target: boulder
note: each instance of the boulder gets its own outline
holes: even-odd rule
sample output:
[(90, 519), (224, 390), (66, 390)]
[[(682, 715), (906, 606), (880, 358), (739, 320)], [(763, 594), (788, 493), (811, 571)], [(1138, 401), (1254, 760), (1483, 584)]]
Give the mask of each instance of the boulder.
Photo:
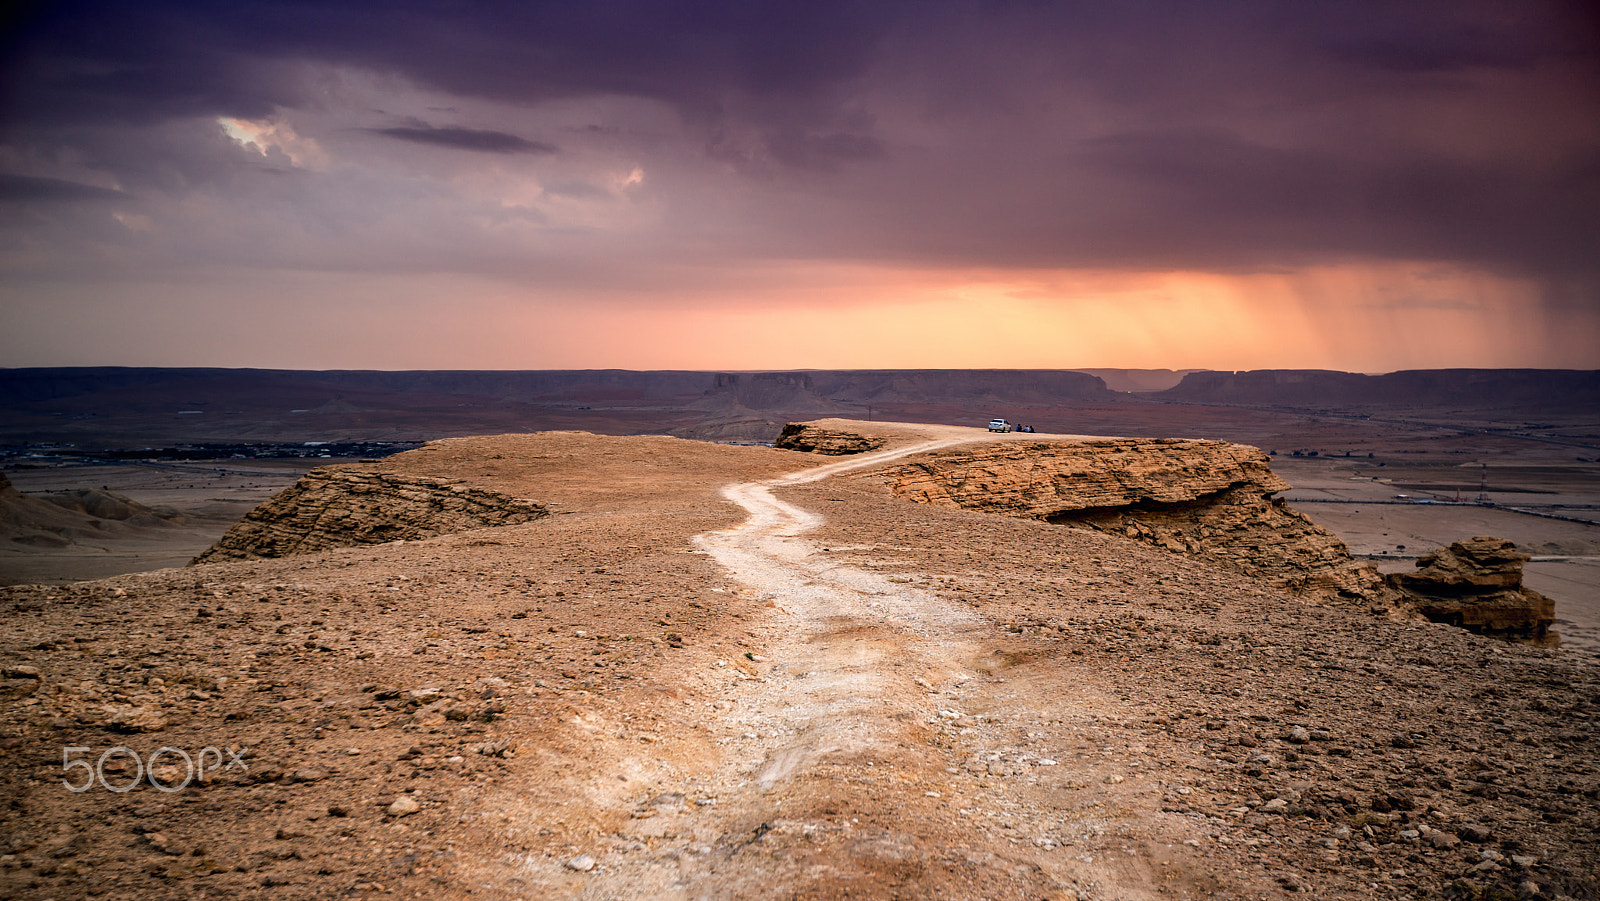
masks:
[(1482, 635), (1554, 646), (1560, 638), (1550, 630), (1554, 620), (1554, 601), (1522, 585), (1522, 569), (1530, 556), (1517, 550), (1511, 541), (1493, 537), (1474, 537), (1418, 559), (1416, 572), (1391, 574), (1387, 579), (1403, 596), (1404, 602), (1431, 620), (1464, 628)]
[(846, 431), (825, 428), (809, 423), (788, 423), (775, 442), (777, 448), (829, 455), (847, 455), (877, 450), (885, 445), (886, 439), (879, 437), (867, 436)]

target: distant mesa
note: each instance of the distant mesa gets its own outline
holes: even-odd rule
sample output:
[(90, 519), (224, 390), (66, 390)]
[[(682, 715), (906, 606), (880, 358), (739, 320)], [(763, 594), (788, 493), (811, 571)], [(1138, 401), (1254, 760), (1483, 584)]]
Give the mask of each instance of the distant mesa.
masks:
[(1184, 377), (1192, 373), (1202, 372), (1207, 370), (1185, 369), (1180, 370), (1162, 369), (1120, 369), (1095, 368), (1091, 369), (1080, 369), (1076, 371), (1100, 378), (1110, 390), (1118, 392), (1135, 393), (1144, 393), (1168, 390), (1179, 385)]
[[(950, 422), (1119, 404), (1232, 405), (1351, 411), (1405, 408), (1482, 412), (1515, 422), (1600, 409), (1600, 371), (1532, 370), (1418, 370), (1376, 376), (1320, 370), (1205, 371), (1110, 369), (1074, 370), (827, 370), (742, 372), (593, 370), (475, 371), (316, 371), (312, 370), (81, 368), (0, 369), (0, 441), (22, 443), (68, 442), (100, 449), (171, 443), (320, 440), (428, 440), (441, 437), (571, 429), (617, 434), (661, 434), (720, 441), (771, 442), (786, 422), (831, 417)], [(209, 415), (172, 415), (205, 409)]]
[(1356, 408), (1420, 406), (1480, 409), (1593, 409), (1600, 406), (1600, 371), (1508, 369), (1500, 370), (1447, 369), (1402, 371), (1379, 375), (1320, 370), (1262, 370), (1235, 372), (1207, 371), (1188, 373), (1176, 387), (1151, 395), (1152, 399), (1171, 402)]

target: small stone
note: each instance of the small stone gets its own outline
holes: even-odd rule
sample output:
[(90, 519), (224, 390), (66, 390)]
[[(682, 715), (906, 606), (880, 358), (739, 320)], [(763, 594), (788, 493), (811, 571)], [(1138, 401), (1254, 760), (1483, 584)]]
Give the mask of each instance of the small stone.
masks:
[(302, 768), (294, 771), (288, 776), (288, 781), (294, 783), (312, 783), (320, 781), (327, 778), (329, 774), (325, 771), (317, 768)]
[(484, 756), (500, 758), (506, 758), (513, 757), (517, 751), (518, 745), (517, 741), (502, 738), (480, 744), (474, 747), (475, 752)]
[(1434, 831), (1427, 839), (1435, 849), (1443, 850), (1455, 847), (1460, 844), (1460, 840), (1455, 836), (1443, 831)]
[(589, 872), (593, 870), (596, 865), (596, 861), (591, 855), (582, 854), (565, 861), (564, 866), (569, 869), (578, 872)]
[(40, 670), (36, 666), (28, 665), (15, 665), (4, 669), (4, 677), (10, 679), (27, 679), (38, 680), (42, 679)]
[(1119, 784), (1125, 781), (1125, 777), (1114, 774), (1106, 777), (1105, 782), (1107, 784)]
[(121, 732), (155, 732), (166, 728), (167, 723), (164, 717), (156, 710), (147, 707), (129, 706), (107, 706), (107, 717), (104, 724), (110, 730)]
[(1282, 813), (1288, 808), (1289, 803), (1280, 797), (1266, 802), (1258, 808), (1258, 812), (1269, 813)]
[(150, 768), (149, 775), (150, 779), (170, 788), (184, 782), (191, 774), (189, 770), (173, 765), (161, 765)]
[(1456, 828), (1456, 833), (1461, 839), (1478, 844), (1482, 844), (1491, 840), (1494, 834), (1488, 826), (1480, 824), (1462, 824)]
[(346, 807), (339, 805), (330, 805), (327, 809), (328, 815), (339, 818), (348, 817), (350, 812)]
[(1311, 739), (1310, 732), (1302, 727), (1297, 726), (1292, 728), (1284, 735), (1284, 739), (1289, 742), (1295, 744), (1303, 744), (1308, 743)]
[(421, 804), (409, 795), (401, 795), (387, 807), (387, 812), (390, 816), (402, 817), (417, 813), (421, 808)]

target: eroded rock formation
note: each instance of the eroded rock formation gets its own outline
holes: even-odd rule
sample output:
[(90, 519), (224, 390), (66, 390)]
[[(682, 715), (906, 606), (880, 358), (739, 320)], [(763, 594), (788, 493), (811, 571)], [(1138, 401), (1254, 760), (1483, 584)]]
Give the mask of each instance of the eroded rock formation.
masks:
[(0, 472), (0, 538), (39, 548), (63, 548), (84, 540), (101, 540), (142, 528), (161, 528), (182, 523), (184, 519), (177, 511), (162, 507), (149, 507), (116, 492), (97, 489), (82, 489), (44, 494), (23, 494)]
[(1432, 621), (1446, 623), (1491, 636), (1554, 645), (1560, 641), (1550, 630), (1554, 620), (1554, 601), (1522, 585), (1522, 569), (1530, 556), (1517, 550), (1511, 541), (1492, 537), (1474, 537), (1420, 558), (1415, 572), (1391, 574), (1387, 579), (1404, 595), (1406, 602)]
[(546, 508), (532, 501), (429, 477), (376, 472), (339, 467), (324, 467), (309, 472), (296, 483), (253, 511), (193, 562), (200, 563), (312, 553), (332, 548), (426, 538), (465, 530), (523, 523), (548, 515)]
[(1224, 442), (1163, 439), (1110, 439), (1078, 442), (1011, 442), (935, 454), (890, 471), (890, 487), (895, 493), (919, 502), (978, 510), (1112, 532), (1181, 553), (1220, 563), (1294, 593), (1325, 598), (1358, 599), (1388, 605), (1395, 595), (1373, 567), (1357, 563), (1339, 539), (1271, 495), (1291, 487), (1269, 469), (1269, 458), (1258, 449)]
[(824, 428), (811, 423), (788, 423), (775, 443), (778, 448), (829, 455), (847, 455), (876, 450), (884, 446), (885, 439), (840, 430)]

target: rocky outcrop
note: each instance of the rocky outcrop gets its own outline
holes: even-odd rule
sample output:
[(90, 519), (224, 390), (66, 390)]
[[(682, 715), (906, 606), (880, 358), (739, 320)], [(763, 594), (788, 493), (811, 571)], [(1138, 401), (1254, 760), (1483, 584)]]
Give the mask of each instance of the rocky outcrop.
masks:
[(775, 442), (777, 448), (830, 455), (848, 455), (876, 450), (884, 446), (886, 442), (884, 438), (859, 434), (847, 431), (826, 428), (810, 423), (788, 423)]
[(1519, 552), (1511, 541), (1492, 537), (1474, 537), (1420, 558), (1415, 572), (1390, 574), (1389, 582), (1403, 594), (1406, 602), (1432, 621), (1451, 624), (1481, 634), (1554, 646), (1560, 639), (1550, 630), (1554, 620), (1554, 601), (1522, 585), (1522, 570), (1530, 555)]
[(194, 564), (264, 557), (279, 557), (317, 552), (333, 548), (427, 538), (448, 533), (527, 522), (548, 515), (546, 508), (532, 501), (434, 478), (326, 466), (310, 472), (234, 526), (219, 542), (196, 558)]
[(1269, 469), (1269, 458), (1258, 449), (1224, 442), (1163, 439), (1110, 439), (1078, 442), (1011, 442), (930, 455), (892, 470), (889, 476), (891, 491), (915, 501), (1080, 526), (1118, 534), (1172, 551), (1217, 562), (1299, 595), (1360, 600), (1388, 605), (1395, 595), (1372, 566), (1357, 563), (1339, 539), (1271, 495), (1291, 487)]

